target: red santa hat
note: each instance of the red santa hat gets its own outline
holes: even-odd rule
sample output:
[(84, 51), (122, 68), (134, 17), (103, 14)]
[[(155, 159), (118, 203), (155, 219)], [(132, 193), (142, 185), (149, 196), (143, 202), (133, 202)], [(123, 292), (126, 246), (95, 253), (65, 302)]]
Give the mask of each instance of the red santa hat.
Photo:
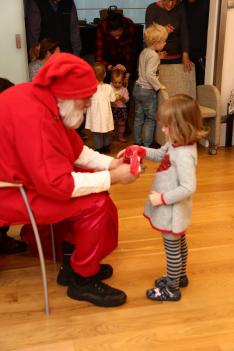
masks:
[(71, 54), (65, 53), (54, 53), (50, 58), (43, 66), (39, 71), (33, 80), (32, 84), (36, 86), (48, 88), (51, 92), (53, 96), (62, 99), (81, 99), (86, 98), (92, 96), (96, 92), (97, 88), (97, 80), (95, 76), (94, 72), (92, 68), (87, 62), (82, 59)]

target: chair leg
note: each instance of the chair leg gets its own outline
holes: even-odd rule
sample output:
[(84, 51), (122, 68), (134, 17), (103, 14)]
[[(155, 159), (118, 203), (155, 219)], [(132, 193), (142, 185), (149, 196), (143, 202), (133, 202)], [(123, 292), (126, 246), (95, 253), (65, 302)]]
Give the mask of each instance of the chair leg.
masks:
[(56, 253), (55, 242), (55, 238), (53, 226), (51, 223), (50, 227), (51, 233), (52, 249), (53, 263), (56, 264)]
[(40, 262), (42, 277), (44, 292), (44, 296), (45, 312), (48, 317), (49, 314), (49, 306), (48, 291), (47, 278), (46, 273), (45, 262), (39, 234), (36, 222), (28, 201), (27, 196), (25, 192), (23, 187), (20, 187), (19, 189), (21, 193), (24, 202), (31, 222), (37, 246)]

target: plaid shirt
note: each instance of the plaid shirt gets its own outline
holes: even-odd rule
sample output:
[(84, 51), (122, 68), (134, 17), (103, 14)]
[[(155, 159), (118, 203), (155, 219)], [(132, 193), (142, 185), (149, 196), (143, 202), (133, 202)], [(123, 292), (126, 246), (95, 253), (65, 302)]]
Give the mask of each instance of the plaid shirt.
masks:
[(100, 21), (97, 31), (97, 38), (96, 45), (97, 47), (95, 57), (96, 55), (96, 61), (103, 63), (106, 66), (110, 65), (114, 66), (117, 64), (121, 64), (125, 66), (127, 70), (127, 72), (131, 72), (133, 68), (133, 63), (135, 58), (136, 40), (136, 29), (135, 25), (131, 19), (124, 17), (123, 20), (123, 33), (119, 39), (115, 39), (110, 33), (107, 27), (107, 20), (105, 19)]

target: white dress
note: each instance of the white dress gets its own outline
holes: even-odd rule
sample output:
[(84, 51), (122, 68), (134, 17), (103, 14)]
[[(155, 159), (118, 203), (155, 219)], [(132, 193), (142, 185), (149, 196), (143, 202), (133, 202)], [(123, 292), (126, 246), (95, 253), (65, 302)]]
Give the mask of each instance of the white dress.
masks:
[(87, 110), (85, 128), (89, 129), (93, 132), (102, 133), (106, 133), (114, 129), (114, 125), (112, 112), (111, 107), (111, 102), (115, 102), (115, 95), (113, 90), (110, 84), (99, 84), (96, 93), (92, 96), (91, 101), (91, 106)]

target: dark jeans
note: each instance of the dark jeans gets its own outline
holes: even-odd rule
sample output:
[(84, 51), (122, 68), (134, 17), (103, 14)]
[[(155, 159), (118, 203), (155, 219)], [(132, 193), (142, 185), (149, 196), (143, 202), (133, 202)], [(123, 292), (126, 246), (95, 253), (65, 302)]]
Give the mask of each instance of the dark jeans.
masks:
[[(135, 110), (134, 131), (134, 135), (135, 143), (139, 145), (143, 144), (144, 146), (149, 147), (153, 141), (156, 124), (157, 97), (157, 92), (152, 89), (146, 89), (142, 87), (136, 83), (134, 87), (133, 94), (135, 102)], [(144, 129), (144, 136), (143, 133), (143, 127)]]

